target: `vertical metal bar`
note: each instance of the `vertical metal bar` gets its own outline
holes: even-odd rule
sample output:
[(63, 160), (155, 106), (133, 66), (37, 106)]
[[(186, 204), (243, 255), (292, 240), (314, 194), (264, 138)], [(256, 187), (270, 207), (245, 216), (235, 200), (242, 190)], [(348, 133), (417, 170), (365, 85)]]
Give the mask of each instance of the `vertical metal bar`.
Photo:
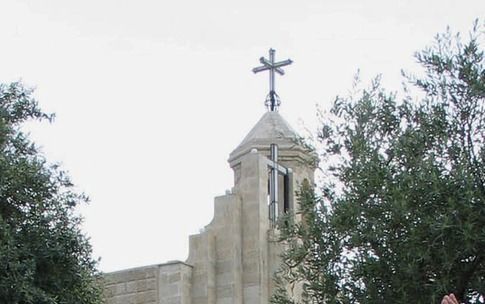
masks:
[(269, 52), (269, 60), (271, 64), (271, 68), (269, 69), (270, 79), (270, 92), (274, 92), (275, 89), (274, 86), (275, 77), (274, 68), (275, 50), (274, 49), (270, 49)]
[(273, 222), (273, 215), (272, 204), (273, 206), (272, 199), (272, 167), (269, 171), (268, 184), (268, 217), (270, 221), (270, 224), (274, 223)]
[(270, 144), (271, 159), (273, 163), (271, 171), (270, 190), (271, 205), (270, 210), (270, 215), (272, 218), (273, 224), (276, 223), (278, 216), (278, 172), (277, 167), (278, 167), (277, 163), (278, 157), (278, 146), (275, 144)]

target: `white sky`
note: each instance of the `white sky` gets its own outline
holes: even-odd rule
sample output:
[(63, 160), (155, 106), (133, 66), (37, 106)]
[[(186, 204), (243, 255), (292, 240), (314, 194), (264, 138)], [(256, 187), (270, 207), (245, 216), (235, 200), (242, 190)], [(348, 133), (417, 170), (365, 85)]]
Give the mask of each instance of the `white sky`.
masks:
[(286, 68), (286, 75), (276, 79), (276, 89), (282, 100), (281, 114), (297, 129), (302, 130), (301, 120), (312, 129), (315, 125), (315, 104), (327, 110), (337, 94), (346, 94), (351, 87), (353, 75), (359, 68), (364, 81), (382, 72), (385, 86), (398, 89), (400, 69), (416, 70), (413, 53), (430, 43), (437, 32), (443, 32), (448, 24), (455, 31), (468, 32), (475, 18), (485, 16), (485, 0), (334, 1), (194, 0), (173, 1), (161, 0), (44, 0), (0, 0), (0, 83), (21, 79), (36, 90), (35, 95), (45, 111), (57, 113), (55, 123), (31, 124), (32, 136), (42, 147), (49, 160), (61, 162), (79, 188), (91, 197), (91, 204), (80, 209), (85, 218), (84, 229), (91, 238), (95, 256), (101, 256), (100, 270), (109, 271), (178, 259), (185, 260), (188, 252), (188, 237), (210, 222), (213, 211), (213, 198), (232, 188), (232, 172), (227, 163), (228, 156), (265, 111), (263, 104), (268, 89), (267, 75), (251, 73), (261, 56), (267, 57), (269, 47), (276, 48), (276, 60), (292, 59), (294, 64)]

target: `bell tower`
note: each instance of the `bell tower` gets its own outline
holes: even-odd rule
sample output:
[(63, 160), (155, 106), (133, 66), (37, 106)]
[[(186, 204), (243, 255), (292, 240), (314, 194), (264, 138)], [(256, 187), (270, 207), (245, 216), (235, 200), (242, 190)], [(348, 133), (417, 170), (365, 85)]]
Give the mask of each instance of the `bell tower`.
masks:
[(267, 111), (242, 141), (230, 154), (228, 161), (234, 172), (234, 186), (231, 192), (215, 198), (214, 217), (211, 223), (207, 225), (201, 233), (190, 237), (188, 264), (193, 266), (191, 282), (191, 302), (195, 304), (268, 304), (273, 290), (273, 276), (280, 264), (281, 246), (276, 242), (277, 228), (275, 224), (278, 217), (285, 212), (293, 212), (296, 207), (294, 193), (305, 179), (312, 183), (317, 159), (316, 154), (300, 143), (298, 135), (278, 112), (279, 99), (274, 90), (274, 72), (282, 74), (282, 66), (290, 64), (291, 60), (274, 63), (274, 50), (270, 50), (270, 60), (260, 59), (263, 66), (254, 69), (253, 72), (270, 71), (270, 92), (266, 100)]
[[(281, 248), (276, 239), (277, 229), (273, 221), (277, 219), (272, 214), (272, 203), (270, 194), (272, 171), (278, 170), (277, 187), (279, 201), (274, 211), (281, 215), (284, 211), (293, 211), (296, 207), (294, 192), (305, 179), (312, 183), (317, 158), (314, 153), (298, 143), (298, 136), (277, 111), (268, 111), (261, 118), (241, 143), (231, 154), (228, 161), (234, 172), (234, 186), (231, 193), (216, 198), (214, 219), (201, 233), (190, 237), (189, 259), (185, 262), (193, 266), (192, 279), (192, 303), (202, 304), (235, 303), (239, 304), (268, 303), (273, 289), (273, 274), (279, 268)], [(271, 158), (271, 148), (274, 144), (278, 146), (278, 158), (276, 164)]]

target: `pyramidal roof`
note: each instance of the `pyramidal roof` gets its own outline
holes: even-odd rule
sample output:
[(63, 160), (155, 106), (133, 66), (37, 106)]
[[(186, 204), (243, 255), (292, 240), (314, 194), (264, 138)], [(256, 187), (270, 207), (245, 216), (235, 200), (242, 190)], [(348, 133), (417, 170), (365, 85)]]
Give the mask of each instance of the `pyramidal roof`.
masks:
[(297, 134), (284, 118), (276, 111), (267, 111), (261, 118), (237, 147), (230, 153), (229, 162), (250, 151), (255, 148), (259, 150), (262, 149), (266, 150), (269, 149), (270, 144), (277, 144), (282, 149), (289, 149), (293, 147), (299, 146), (297, 142), (299, 137)]
[(294, 142), (298, 137), (296, 133), (286, 120), (277, 112), (273, 111), (267, 111), (261, 118), (243, 140), (238, 147), (238, 148), (251, 143), (263, 142), (265, 143), (272, 140), (277, 139), (285, 139), (290, 140)]

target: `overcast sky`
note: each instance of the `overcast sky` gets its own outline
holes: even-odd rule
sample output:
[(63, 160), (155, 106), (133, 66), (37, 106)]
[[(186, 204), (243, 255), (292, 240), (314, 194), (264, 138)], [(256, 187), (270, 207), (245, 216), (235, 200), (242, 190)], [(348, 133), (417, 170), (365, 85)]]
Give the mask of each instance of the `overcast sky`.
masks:
[(258, 57), (267, 56), (269, 47), (276, 48), (276, 60), (292, 59), (294, 63), (285, 69), (286, 75), (276, 78), (276, 89), (282, 100), (281, 113), (298, 131), (316, 126), (316, 104), (327, 110), (337, 94), (347, 94), (357, 68), (365, 81), (382, 72), (386, 87), (398, 89), (401, 68), (412, 71), (418, 69), (412, 54), (430, 44), (435, 33), (445, 31), (447, 24), (455, 31), (468, 32), (475, 18), (485, 16), (485, 0), (336, 1), (332, 0), (273, 1), (185, 0), (180, 1), (154, 0), (87, 0), (79, 1), (0, 0), (0, 83), (22, 79), (25, 84), (36, 88), (35, 95), (44, 111), (57, 113), (55, 123), (30, 124), (32, 136), (50, 160), (61, 163), (81, 190), (90, 195), (91, 203), (79, 210), (85, 218), (84, 230), (91, 238), (95, 256), (101, 257), (100, 270), (105, 271), (186, 259), (188, 252), (188, 237), (210, 222), (213, 212), (213, 197), (221, 195), (233, 185), (232, 173), (227, 163), (228, 156), (265, 111), (264, 100), (268, 90), (267, 74), (252, 74), (251, 69), (259, 64)]

